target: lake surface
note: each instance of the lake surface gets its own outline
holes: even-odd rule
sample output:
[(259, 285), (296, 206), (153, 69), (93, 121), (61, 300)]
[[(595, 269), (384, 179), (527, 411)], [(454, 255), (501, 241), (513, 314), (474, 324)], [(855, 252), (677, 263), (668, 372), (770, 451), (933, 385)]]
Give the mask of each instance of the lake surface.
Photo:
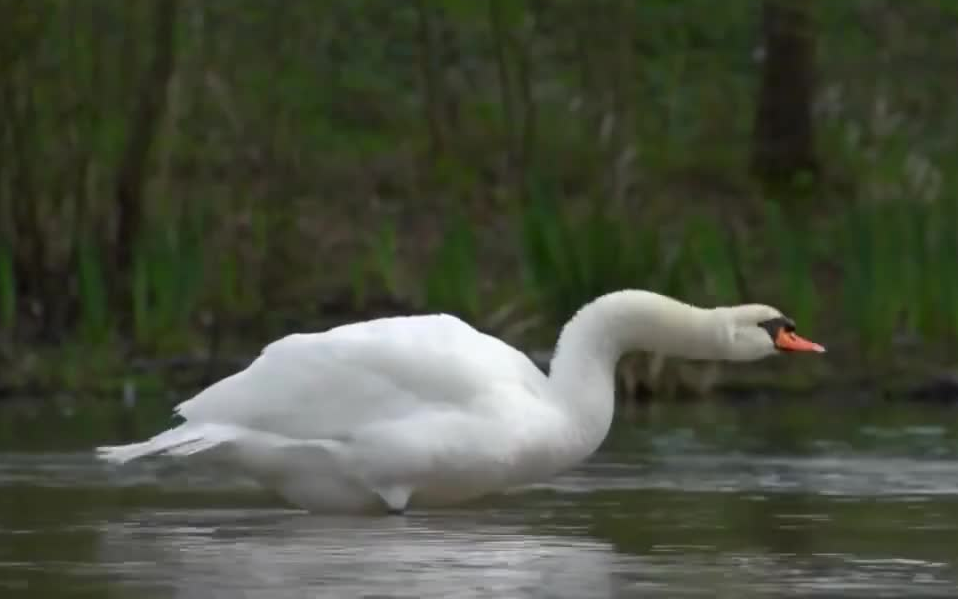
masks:
[(222, 478), (211, 472), (189, 472), (161, 460), (116, 470), (95, 462), (87, 449), (89, 442), (112, 442), (155, 431), (162, 423), (131, 425), (128, 414), (94, 419), (76, 410), (0, 410), (0, 597), (204, 598), (209, 597), (731, 597), (958, 597), (958, 409), (931, 406), (851, 405), (825, 400), (813, 402), (678, 405), (640, 412), (635, 419), (617, 424), (606, 446), (588, 463), (548, 483), (461, 507), (387, 517), (324, 517), (290, 508), (245, 481)]

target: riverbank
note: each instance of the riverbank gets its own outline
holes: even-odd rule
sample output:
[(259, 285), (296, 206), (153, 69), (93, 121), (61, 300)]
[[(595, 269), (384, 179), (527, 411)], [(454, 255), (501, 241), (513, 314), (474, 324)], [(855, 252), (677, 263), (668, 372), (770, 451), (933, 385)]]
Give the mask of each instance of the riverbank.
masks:
[[(165, 2), (144, 13), (121, 2), (80, 17), (71, 10), (19, 8), (6, 37), (27, 51), (12, 54), (2, 120), (9, 125), (0, 180), (0, 387), (4, 396), (122, 398), (125, 393), (183, 395), (241, 367), (277, 336), (390, 313), (451, 312), (522, 349), (550, 348), (559, 327), (577, 308), (603, 292), (629, 287), (649, 289), (704, 306), (761, 301), (781, 308), (810, 337), (828, 346), (828, 356), (713, 369), (675, 368), (646, 386), (625, 369), (620, 384), (623, 397), (734, 397), (863, 388), (900, 397), (950, 396), (958, 327), (958, 168), (952, 107), (941, 101), (949, 65), (913, 57), (942, 54), (926, 33), (947, 20), (940, 6), (885, 3), (873, 10), (819, 3), (809, 45), (822, 51), (812, 77), (795, 77), (804, 99), (764, 83), (767, 72), (794, 73), (754, 46), (764, 28), (753, 5), (741, 2), (722, 12), (660, 2), (610, 17), (561, 2), (487, 11), (334, 2), (309, 14), (211, 9), (182, 15)], [(767, 168), (779, 121), (801, 127), (779, 175)], [(153, 39), (154, 51), (129, 52), (128, 40)], [(128, 37), (104, 36), (101, 28), (119, 22)], [(875, 72), (887, 73), (901, 85), (890, 86)], [(788, 116), (801, 103), (805, 118)]]
[[(958, 366), (943, 359), (905, 349), (878, 360), (865, 358), (839, 343), (822, 356), (781, 356), (744, 364), (691, 362), (673, 359), (662, 360), (639, 354), (624, 357), (617, 370), (616, 402), (625, 409), (652, 402), (783, 400), (825, 395), (838, 398), (843, 402), (864, 403), (884, 401), (958, 403)], [(217, 380), (247, 367), (265, 344), (279, 336), (238, 339), (232, 338), (218, 348), (215, 340), (191, 353), (148, 355), (121, 352), (122, 344), (87, 346), (75, 343), (43, 348), (22, 348), (0, 371), (0, 402), (63, 400), (79, 407), (90, 402), (135, 403), (143, 397), (168, 401), (170, 405), (183, 400)], [(506, 338), (529, 356), (546, 373), (552, 349), (541, 344), (534, 346)], [(332, 325), (376, 317), (369, 314), (359, 314), (354, 318), (338, 317)], [(328, 328), (291, 326), (285, 333)]]
[[(703, 306), (755, 302), (775, 304), (796, 321), (802, 334), (822, 343), (830, 350), (823, 356), (794, 356), (745, 365), (703, 366), (672, 361), (657, 380), (644, 380), (648, 364), (627, 362), (620, 370), (620, 396), (625, 404), (654, 399), (707, 397), (730, 399), (829, 392), (920, 400), (954, 401), (958, 393), (952, 347), (958, 331), (958, 282), (954, 277), (958, 240), (958, 194), (934, 204), (850, 204), (827, 219), (787, 222), (777, 204), (767, 201), (751, 215), (738, 215), (750, 228), (727, 231), (704, 214), (661, 214), (640, 230), (641, 213), (568, 202), (560, 209), (541, 198), (516, 211), (433, 222), (402, 230), (387, 227), (363, 249), (347, 251), (341, 259), (300, 257), (295, 266), (259, 268), (271, 280), (248, 276), (252, 268), (233, 259), (225, 271), (216, 252), (197, 263), (177, 251), (144, 267), (142, 289), (136, 275), (131, 308), (111, 298), (106, 266), (89, 269), (101, 274), (79, 279), (79, 309), (42, 319), (29, 313), (30, 301), (21, 301), (15, 326), (0, 331), (0, 397), (47, 397), (60, 394), (96, 399), (135, 394), (186, 394), (244, 367), (268, 342), (292, 332), (317, 331), (348, 322), (398, 314), (449, 312), (536, 356), (547, 355), (562, 323), (579, 307), (605, 291), (642, 286)], [(360, 246), (364, 227), (344, 220), (340, 237)], [(289, 252), (312, 244), (277, 235)], [(55, 316), (65, 321), (63, 327), (49, 324)], [(430, 230), (429, 241), (414, 232)]]

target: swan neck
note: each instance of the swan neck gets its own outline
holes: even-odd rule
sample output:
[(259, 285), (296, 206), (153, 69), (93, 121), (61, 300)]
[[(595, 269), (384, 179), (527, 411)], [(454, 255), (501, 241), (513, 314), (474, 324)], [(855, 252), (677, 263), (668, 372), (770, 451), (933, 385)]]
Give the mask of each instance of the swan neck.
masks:
[(720, 324), (717, 310), (701, 308), (649, 291), (629, 290), (604, 295), (580, 309), (563, 328), (552, 361), (552, 372), (561, 371), (583, 361), (600, 362), (611, 368), (626, 352), (643, 351), (692, 359), (721, 359), (727, 344), (727, 330)]
[(553, 393), (584, 426), (592, 428), (591, 433), (604, 438), (610, 425), (614, 408), (614, 380), (616, 364), (623, 354), (633, 351), (645, 351), (668, 356), (679, 356), (692, 359), (713, 359), (722, 355), (724, 327), (718, 326), (714, 310), (699, 308), (662, 295), (640, 290), (629, 290), (604, 295), (580, 309), (562, 329), (550, 366), (550, 383)]

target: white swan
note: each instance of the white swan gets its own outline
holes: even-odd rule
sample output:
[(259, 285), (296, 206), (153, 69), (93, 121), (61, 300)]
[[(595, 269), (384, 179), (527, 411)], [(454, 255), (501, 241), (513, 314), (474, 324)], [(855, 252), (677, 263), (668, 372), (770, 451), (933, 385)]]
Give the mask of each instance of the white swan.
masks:
[(269, 345), (249, 367), (214, 384), (174, 409), (186, 421), (139, 444), (97, 448), (100, 457), (116, 464), (155, 454), (207, 460), (246, 475), (300, 507), (317, 512), (403, 511), (410, 506), (436, 506), (457, 503), (514, 486), (541, 481), (580, 462), (598, 448), (611, 425), (614, 403), (613, 367), (624, 351), (643, 350), (690, 359), (751, 361), (783, 351), (824, 351), (823, 347), (794, 335), (794, 323), (772, 307), (755, 304), (705, 309), (648, 291), (628, 290), (603, 295), (581, 309), (562, 329), (547, 378), (523, 353), (447, 314), (385, 318), (337, 327), (318, 334), (292, 334)]

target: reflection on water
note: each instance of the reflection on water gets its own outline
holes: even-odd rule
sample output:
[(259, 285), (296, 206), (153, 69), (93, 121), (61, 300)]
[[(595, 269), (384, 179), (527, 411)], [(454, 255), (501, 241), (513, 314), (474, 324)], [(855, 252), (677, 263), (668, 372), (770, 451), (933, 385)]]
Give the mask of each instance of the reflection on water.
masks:
[[(117, 597), (121, 598), (290, 597), (954, 597), (958, 573), (958, 460), (952, 415), (930, 410), (902, 425), (845, 418), (842, 434), (826, 434), (825, 426), (796, 430), (794, 417), (782, 411), (779, 419), (767, 410), (760, 425), (742, 424), (754, 415), (738, 414), (734, 430), (722, 413), (706, 422), (677, 411), (663, 421), (622, 426), (601, 454), (587, 464), (550, 482), (457, 508), (383, 518), (318, 516), (291, 509), (247, 482), (182, 469), (160, 460), (117, 471), (94, 462), (88, 452), (36, 453), (13, 451), (0, 454), (0, 597)], [(771, 429), (782, 435), (782, 443), (769, 443)]]
[[(160, 513), (103, 530), (104, 550), (98, 558), (105, 563), (135, 555), (134, 578), (167, 590), (170, 597), (205, 597), (211, 583), (231, 594), (259, 590), (274, 597), (299, 597), (307, 590), (335, 596), (354, 596), (359, 593), (411, 597), (445, 597), (455, 592), (498, 597), (532, 592), (553, 587), (572, 597), (611, 596), (621, 585), (616, 555), (606, 543), (527, 532), (520, 526), (468, 516), (388, 518), (381, 520), (309, 517), (271, 512), (248, 513), (197, 511), (186, 522), (179, 513)], [(171, 581), (170, 568), (156, 568), (157, 563), (171, 565), (177, 576)], [(162, 543), (144, 543), (144, 539), (160, 539)], [(297, 581), (292, 589), (286, 582)]]

